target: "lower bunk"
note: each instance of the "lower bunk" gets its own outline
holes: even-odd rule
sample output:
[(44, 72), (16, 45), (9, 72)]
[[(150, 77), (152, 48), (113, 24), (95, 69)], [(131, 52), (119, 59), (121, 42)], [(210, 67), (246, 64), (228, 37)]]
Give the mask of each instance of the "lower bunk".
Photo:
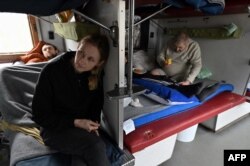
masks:
[[(239, 95), (231, 92), (222, 92), (211, 99), (205, 102), (201, 105), (197, 107), (193, 108), (188, 111), (181, 112), (146, 124), (136, 128), (134, 131), (126, 135), (124, 133), (124, 142), (125, 146), (135, 157), (135, 166), (150, 165), (157, 165), (171, 158), (172, 154), (175, 144), (176, 140), (184, 141), (180, 136), (188, 133), (192, 127), (210, 119), (222, 113), (230, 111), (232, 109), (236, 110), (240, 112), (243, 110), (245, 111), (245, 115), (249, 113), (250, 108), (250, 104), (246, 102), (245, 97)], [(242, 108), (242, 105), (247, 105), (247, 108)], [(224, 124), (224, 126), (228, 125), (229, 122)]]
[[(14, 65), (5, 67), (0, 69), (0, 127), (4, 132), (4, 137), (8, 139), (10, 148), (10, 166), (50, 166), (75, 166), (84, 164), (81, 160), (66, 154), (62, 154), (44, 145), (39, 133), (38, 127), (31, 118), (32, 116), (31, 104), (36, 82), (41, 71), (48, 62), (43, 62), (41, 63), (37, 63), (26, 65)], [(106, 152), (112, 166), (119, 166), (135, 158), (132, 155), (126, 151), (121, 150), (113, 140), (109, 136), (106, 132), (100, 132), (100, 136), (106, 145)]]
[[(215, 81), (206, 80), (196, 84), (188, 86), (183, 86), (173, 87), (152, 81), (153, 80), (135, 79), (134, 82), (146, 88), (148, 90), (142, 95), (138, 96), (138, 98), (141, 103), (141, 107), (128, 106), (124, 108), (124, 128), (126, 128), (127, 120), (133, 125), (135, 129), (141, 126), (159, 119), (179, 113), (188, 111), (203, 104), (223, 92), (232, 92), (234, 88), (232, 84), (219, 83)], [(125, 129), (126, 134), (127, 133)]]

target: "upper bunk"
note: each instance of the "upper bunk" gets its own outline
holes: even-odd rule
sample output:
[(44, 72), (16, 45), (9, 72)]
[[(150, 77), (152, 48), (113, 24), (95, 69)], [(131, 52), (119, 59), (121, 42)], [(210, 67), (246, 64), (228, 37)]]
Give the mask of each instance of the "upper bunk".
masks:
[[(174, 0), (176, 1), (170, 0), (135, 0), (135, 14), (140, 16), (143, 18), (159, 10), (168, 5), (171, 5), (168, 9), (163, 12), (161, 12), (154, 16), (154, 18), (165, 18), (182, 17), (205, 16), (212, 15), (225, 14), (229, 14), (248, 13), (249, 11), (250, 0), (236, 0), (238, 1), (230, 0), (203, 0), (199, 1), (191, 0)], [(129, 3), (127, 0), (127, 7)]]
[[(130, 4), (133, 3), (134, 5), (134, 14), (140, 16), (144, 18), (155, 13), (153, 18), (163, 18), (184, 17), (203, 16), (223, 14), (227, 14), (250, 13), (250, 0), (199, 0), (201, 1), (193, 0), (126, 0), (126, 9), (131, 8)], [(64, 0), (55, 0), (52, 4), (49, 0), (41, 1), (43, 0), (35, 1), (15, 0), (11, 0), (7, 1), (0, 1), (0, 12), (7, 12), (24, 13), (39, 16), (47, 16), (55, 14), (63, 11), (75, 9), (80, 10), (84, 8), (88, 4), (94, 2), (87, 0), (74, 0), (69, 2)], [(47, 8), (47, 3), (50, 3), (50, 8)], [(113, 1), (106, 1), (112, 5)], [(163, 9), (168, 9), (166, 10), (162, 10)], [(162, 12), (158, 12), (161, 10)]]

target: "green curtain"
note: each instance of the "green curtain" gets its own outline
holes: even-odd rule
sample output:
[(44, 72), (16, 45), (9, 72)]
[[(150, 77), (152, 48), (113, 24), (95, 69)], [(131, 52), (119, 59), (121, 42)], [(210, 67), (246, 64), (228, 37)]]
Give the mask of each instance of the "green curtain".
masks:
[(225, 39), (236, 38), (240, 38), (243, 30), (233, 23), (230, 24), (218, 27), (200, 28), (185, 28), (187, 27), (180, 28), (165, 28), (165, 33), (168, 35), (176, 35), (180, 32), (186, 32), (191, 37), (203, 38), (218, 39)]
[(68, 22), (66, 23), (53, 23), (55, 33), (66, 39), (70, 39), (75, 41), (79, 41), (85, 36), (91, 34), (100, 32), (99, 31), (99, 27), (95, 25), (90, 23), (76, 22)]

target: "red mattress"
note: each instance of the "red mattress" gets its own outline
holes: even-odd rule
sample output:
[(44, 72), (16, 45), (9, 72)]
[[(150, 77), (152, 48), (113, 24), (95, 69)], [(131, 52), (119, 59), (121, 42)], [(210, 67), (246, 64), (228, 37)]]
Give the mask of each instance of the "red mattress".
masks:
[(124, 134), (124, 143), (126, 147), (132, 153), (139, 151), (159, 141), (164, 139), (185, 129), (199, 123), (209, 119), (222, 112), (246, 101), (246, 97), (230, 92), (223, 92), (201, 105), (190, 110), (167, 117), (142, 126), (137, 128), (132, 132), (127, 135)]

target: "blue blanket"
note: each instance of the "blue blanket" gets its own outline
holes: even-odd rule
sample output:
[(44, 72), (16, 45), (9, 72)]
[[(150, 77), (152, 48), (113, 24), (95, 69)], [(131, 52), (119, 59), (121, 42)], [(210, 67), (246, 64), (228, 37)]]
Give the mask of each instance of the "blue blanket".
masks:
[(214, 14), (212, 15), (220, 14), (224, 11), (225, 5), (225, 0), (164, 0), (164, 2), (174, 6), (175, 7), (180, 8), (187, 7), (185, 6), (190, 5), (196, 9), (198, 9), (206, 14)]
[(170, 116), (174, 114), (190, 110), (191, 109), (198, 106), (211, 99), (215, 96), (223, 92), (228, 91), (233, 91), (234, 87), (230, 84), (220, 84), (218, 88), (211, 94), (206, 97), (202, 102), (198, 100), (197, 101), (195, 97), (188, 98), (184, 95), (177, 91), (170, 88), (159, 83), (156, 83), (152, 81), (140, 79), (134, 79), (134, 83), (137, 83), (143, 86), (148, 89), (160, 94), (163, 98), (167, 98), (170, 97), (170, 99), (176, 99), (180, 101), (184, 99), (191, 100), (194, 102), (185, 104), (168, 106), (169, 107), (165, 107), (161, 110), (158, 110), (133, 118), (132, 119), (136, 128), (140, 126), (165, 117)]
[(160, 83), (154, 82), (149, 80), (139, 79), (135, 79), (137, 78), (133, 79), (133, 83), (140, 85), (154, 92), (159, 96), (166, 100), (169, 100), (173, 102), (199, 102), (198, 98), (195, 96), (188, 97), (184, 95), (175, 89), (171, 88)]

